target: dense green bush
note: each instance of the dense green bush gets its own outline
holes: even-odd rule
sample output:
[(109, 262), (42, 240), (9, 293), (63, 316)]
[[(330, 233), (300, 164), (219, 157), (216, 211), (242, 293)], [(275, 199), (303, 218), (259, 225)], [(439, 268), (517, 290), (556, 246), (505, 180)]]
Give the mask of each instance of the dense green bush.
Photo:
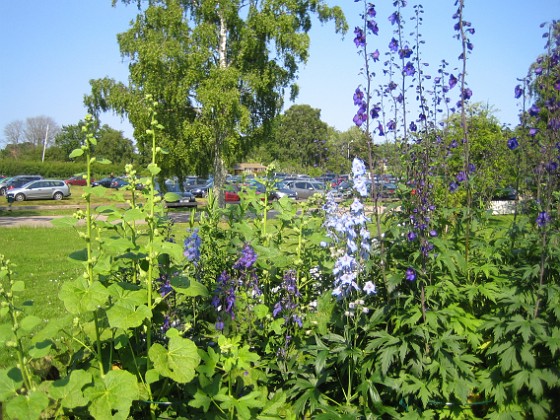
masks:
[[(7, 159), (2, 159), (0, 162), (0, 174), (11, 176), (26, 174), (40, 175), (46, 178), (53, 178), (66, 179), (76, 174), (86, 172), (86, 164), (78, 162), (54, 162), (26, 161)], [(101, 178), (112, 173), (121, 175), (125, 173), (124, 164), (115, 164), (103, 165), (97, 164), (92, 167), (92, 173), (94, 178)]]

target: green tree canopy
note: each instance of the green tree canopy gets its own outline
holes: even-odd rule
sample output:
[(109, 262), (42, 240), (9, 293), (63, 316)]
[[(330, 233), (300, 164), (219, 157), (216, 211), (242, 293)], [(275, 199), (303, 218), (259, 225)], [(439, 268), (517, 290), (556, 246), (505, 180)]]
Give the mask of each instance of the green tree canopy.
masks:
[(274, 143), (271, 147), (274, 159), (295, 163), (298, 167), (311, 167), (324, 166), (328, 155), (328, 148), (327, 141), (329, 137), (328, 125), (320, 119), (320, 110), (307, 105), (292, 105), (279, 119)]
[(148, 93), (159, 103), (158, 122), (166, 128), (159, 136), (159, 143), (170, 152), (161, 164), (164, 174), (192, 172), (205, 173), (213, 167), (215, 185), (219, 191), (225, 176), (225, 167), (247, 143), (263, 138), (269, 133), (270, 123), (282, 107), (286, 88), (293, 98), (297, 93), (297, 86), (293, 83), (298, 70), (298, 64), (307, 60), (309, 44), (308, 32), (311, 27), (313, 13), (322, 22), (334, 19), (337, 31), (344, 31), (348, 28), (340, 7), (329, 7), (321, 0), (298, 0), (287, 2), (280, 0), (254, 1), (247, 3), (236, 0), (203, 0), (196, 2), (181, 0), (142, 1), (122, 0), (124, 4), (148, 5), (138, 16), (129, 31), (118, 36), (121, 54), (130, 60), (129, 86), (108, 79), (91, 81), (92, 93), (84, 99), (89, 109), (95, 116), (101, 111), (111, 110), (127, 116), (134, 128), (134, 135), (141, 154), (147, 154), (149, 146), (145, 133), (149, 123), (144, 99)]

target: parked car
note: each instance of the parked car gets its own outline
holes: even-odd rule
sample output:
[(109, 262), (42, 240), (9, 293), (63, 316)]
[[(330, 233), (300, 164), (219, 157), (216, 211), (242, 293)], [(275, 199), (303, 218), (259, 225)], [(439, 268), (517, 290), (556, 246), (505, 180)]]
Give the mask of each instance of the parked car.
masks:
[(60, 200), (71, 195), (70, 186), (63, 180), (43, 179), (32, 181), (27, 183), (21, 187), (8, 190), (7, 195), (8, 201), (21, 201), (39, 199), (49, 199)]
[(38, 175), (18, 175), (13, 177), (5, 179), (0, 184), (0, 195), (6, 195), (8, 191), (12, 189), (21, 187), (29, 182), (37, 180), (42, 179), (42, 176)]
[[(186, 191), (181, 188), (178, 183), (168, 180), (165, 184), (166, 193), (173, 193), (164, 195), (165, 202), (167, 207), (190, 207), (197, 206), (196, 198), (190, 191)], [(155, 188), (158, 192), (163, 193), (156, 182)]]
[[(270, 191), (268, 197), (269, 201), (278, 200), (283, 197), (286, 196), (293, 199), (297, 199), (298, 195), (296, 191), (290, 189), (282, 182), (275, 182), (274, 189)], [(256, 181), (253, 181), (250, 185), (256, 189), (257, 193), (264, 194), (266, 186)]]
[[(86, 179), (83, 175), (79, 175), (68, 178), (65, 182), (68, 183), (66, 184), (77, 186), (84, 186), (87, 184)], [(93, 179), (91, 179), (91, 182), (92, 186), (95, 181), (94, 179)]]
[(195, 197), (200, 198), (206, 197), (208, 195), (208, 191), (213, 188), (213, 180), (209, 180), (206, 182), (207, 183), (194, 185), (190, 188), (188, 188), (193, 194)]
[(316, 181), (310, 180), (293, 180), (285, 183), (285, 185), (288, 188), (296, 192), (298, 198), (302, 199), (307, 198), (315, 194), (326, 194), (326, 189), (324, 184)]
[(106, 188), (110, 188), (111, 184), (115, 178), (113, 177), (105, 177), (107, 178), (103, 178), (100, 180), (95, 181), (90, 184), (93, 186), (102, 186)]

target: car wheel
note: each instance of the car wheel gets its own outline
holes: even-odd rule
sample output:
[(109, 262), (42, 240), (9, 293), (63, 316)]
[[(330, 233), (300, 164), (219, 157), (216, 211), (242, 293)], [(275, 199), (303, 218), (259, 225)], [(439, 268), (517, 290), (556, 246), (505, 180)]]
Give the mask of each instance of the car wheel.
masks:
[(56, 192), (55, 194), (54, 192), (53, 199), (56, 200), (62, 200), (63, 198), (63, 194), (60, 192)]
[(20, 202), (25, 200), (25, 198), (24, 194), (17, 194), (15, 197), (15, 201), (19, 201)]
[(6, 194), (6, 188), (0, 188), (0, 194), (1, 196), (5, 196)]

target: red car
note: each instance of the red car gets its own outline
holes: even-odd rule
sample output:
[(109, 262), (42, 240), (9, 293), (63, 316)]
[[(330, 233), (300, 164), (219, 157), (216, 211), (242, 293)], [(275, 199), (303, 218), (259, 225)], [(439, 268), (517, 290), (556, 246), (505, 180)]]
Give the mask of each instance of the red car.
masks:
[[(86, 181), (85, 177), (81, 176), (74, 176), (64, 181), (69, 185), (84, 186), (86, 185)], [(91, 182), (95, 181), (92, 178)]]

